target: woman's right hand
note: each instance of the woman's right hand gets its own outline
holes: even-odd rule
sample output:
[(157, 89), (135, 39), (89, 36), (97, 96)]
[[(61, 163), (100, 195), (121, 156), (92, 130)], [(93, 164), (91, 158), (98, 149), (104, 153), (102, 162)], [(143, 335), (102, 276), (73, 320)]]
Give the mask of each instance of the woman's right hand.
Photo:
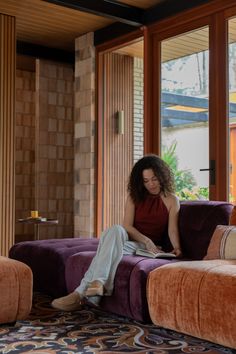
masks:
[(162, 248), (160, 248), (154, 244), (154, 243), (151, 239), (147, 238), (147, 241), (145, 243), (146, 248), (148, 251), (155, 252), (164, 252), (160, 249)]

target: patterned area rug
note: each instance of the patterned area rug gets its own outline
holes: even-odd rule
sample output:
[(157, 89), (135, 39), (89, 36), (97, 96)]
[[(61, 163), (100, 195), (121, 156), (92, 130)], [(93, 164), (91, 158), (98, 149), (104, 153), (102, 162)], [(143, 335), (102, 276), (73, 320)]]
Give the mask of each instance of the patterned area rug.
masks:
[(101, 311), (90, 307), (86, 307), (79, 311), (68, 313), (58, 311), (50, 307), (51, 298), (40, 294), (35, 294), (32, 312), (27, 320), (18, 322), (13, 326), (8, 326), (4, 325), (0, 326), (0, 353), (26, 353), (49, 354), (61, 353), (65, 354), (82, 353), (132, 353), (149, 354), (156, 353), (161, 354), (174, 353), (184, 353), (229, 354), (236, 353), (235, 350), (230, 349), (189, 336), (181, 334), (152, 325), (140, 323), (107, 313)]

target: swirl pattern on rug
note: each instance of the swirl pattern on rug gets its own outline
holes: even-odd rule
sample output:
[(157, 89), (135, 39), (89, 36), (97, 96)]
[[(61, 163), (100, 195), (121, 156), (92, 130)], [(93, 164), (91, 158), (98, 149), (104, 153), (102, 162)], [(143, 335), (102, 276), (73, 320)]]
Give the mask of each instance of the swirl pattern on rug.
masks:
[(236, 353), (236, 351), (199, 339), (172, 331), (161, 328), (151, 324), (144, 324), (118, 316), (87, 306), (81, 310), (73, 312), (62, 312), (54, 309), (50, 306), (51, 298), (41, 294), (35, 294), (32, 311), (28, 319), (23, 321), (18, 321), (15, 326), (5, 325), (0, 325), (0, 353), (21, 353), (56, 354), (61, 353), (65, 354), (84, 353), (92, 354), (101, 353), (105, 354), (114, 353), (164, 354), (171, 353), (175, 354), (179, 353), (192, 354), (204, 353), (209, 354), (229, 354)]

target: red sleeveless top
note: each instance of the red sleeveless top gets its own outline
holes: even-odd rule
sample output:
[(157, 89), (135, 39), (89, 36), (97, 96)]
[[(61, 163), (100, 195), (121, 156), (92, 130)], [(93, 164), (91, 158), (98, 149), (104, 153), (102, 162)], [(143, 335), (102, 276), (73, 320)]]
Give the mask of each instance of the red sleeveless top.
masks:
[(148, 195), (145, 200), (135, 205), (134, 227), (143, 234), (148, 237), (156, 244), (160, 244), (164, 236), (167, 232), (168, 228), (168, 218), (169, 214), (167, 209), (160, 195)]

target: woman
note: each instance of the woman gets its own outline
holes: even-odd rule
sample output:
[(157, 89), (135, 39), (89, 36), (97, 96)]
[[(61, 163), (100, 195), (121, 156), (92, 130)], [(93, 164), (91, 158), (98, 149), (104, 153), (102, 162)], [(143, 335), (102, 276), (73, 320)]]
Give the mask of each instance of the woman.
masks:
[(81, 305), (84, 298), (89, 298), (90, 302), (97, 304), (103, 295), (111, 295), (113, 290), (115, 273), (123, 255), (131, 254), (135, 254), (137, 248), (143, 248), (153, 252), (160, 251), (164, 241), (167, 230), (173, 250), (172, 251), (177, 257), (181, 257), (181, 250), (178, 229), (178, 213), (180, 208), (178, 199), (174, 194), (174, 181), (172, 172), (168, 166), (161, 158), (156, 155), (147, 155), (136, 162), (130, 174), (128, 186), (128, 196), (126, 201), (123, 225), (116, 225), (104, 231), (100, 239), (96, 255), (93, 259), (89, 268), (79, 286), (71, 294), (55, 300), (51, 303), (53, 307), (62, 310), (69, 311), (78, 309)]

